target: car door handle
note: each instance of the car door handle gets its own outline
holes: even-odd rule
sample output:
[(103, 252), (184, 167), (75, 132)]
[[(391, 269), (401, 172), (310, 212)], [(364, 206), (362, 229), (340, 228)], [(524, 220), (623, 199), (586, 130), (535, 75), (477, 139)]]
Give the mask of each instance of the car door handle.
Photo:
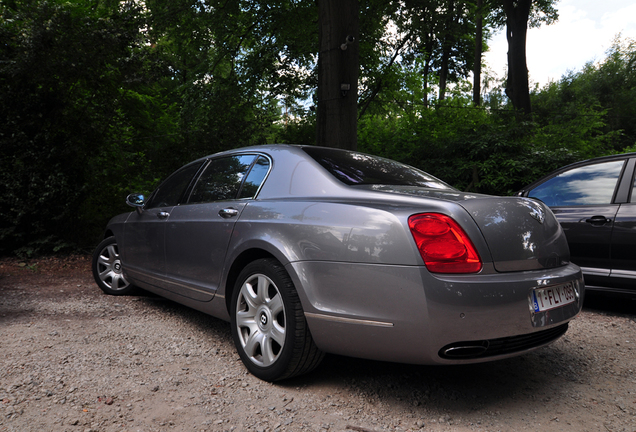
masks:
[(238, 210), (231, 208), (224, 208), (226, 209), (222, 209), (219, 211), (219, 215), (224, 218), (229, 218), (237, 216), (239, 212), (238, 211)]
[(612, 220), (607, 218), (604, 216), (593, 216), (593, 217), (586, 219), (585, 222), (594, 225), (603, 225), (607, 223), (611, 223)]
[(170, 215), (170, 213), (163, 211), (161, 211), (157, 213), (157, 217), (160, 219), (165, 219), (169, 217)]

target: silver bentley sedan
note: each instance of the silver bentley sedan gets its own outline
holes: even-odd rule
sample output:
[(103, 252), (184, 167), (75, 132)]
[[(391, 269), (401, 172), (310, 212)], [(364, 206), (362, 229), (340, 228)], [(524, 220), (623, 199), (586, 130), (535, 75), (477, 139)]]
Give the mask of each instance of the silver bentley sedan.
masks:
[(112, 218), (92, 260), (96, 283), (107, 294), (124, 295), (139, 287), (230, 322), (235, 345), (247, 369), (262, 380), (275, 381), (306, 373), (318, 366), (325, 353), (415, 364), (457, 364), (488, 361), (523, 354), (553, 342), (565, 333), (569, 323), (581, 310), (585, 287), (580, 269), (571, 262), (565, 235), (552, 212), (543, 203), (529, 198), (488, 196), (461, 192), (421, 170), (387, 159), (355, 152), (312, 146), (268, 145), (237, 149), (205, 157), (186, 165), (167, 178), (149, 197), (132, 193), (126, 200), (136, 211)]

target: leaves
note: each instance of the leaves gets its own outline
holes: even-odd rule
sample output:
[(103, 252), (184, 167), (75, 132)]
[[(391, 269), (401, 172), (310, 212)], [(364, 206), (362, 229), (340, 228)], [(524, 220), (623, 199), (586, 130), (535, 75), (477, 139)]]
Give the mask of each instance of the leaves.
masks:
[[(173, 0), (147, 0), (143, 8), (133, 1), (14, 0), (0, 3), (0, 186), (0, 253), (17, 251), (26, 256), (95, 245), (108, 218), (127, 209), (123, 200), (129, 192), (149, 193), (159, 180), (190, 160), (225, 149), (254, 144), (279, 142), (309, 144), (316, 142), (316, 116), (308, 107), (316, 100), (318, 43), (318, 9), (312, 0)], [(360, 97), (358, 101), (358, 148), (413, 164), (463, 189), (504, 195), (569, 161), (636, 148), (636, 67), (636, 42), (617, 38), (605, 58), (532, 93), (533, 122), (514, 118), (498, 83), (485, 98), (486, 110), (472, 107), (467, 77), (472, 61), (475, 1), (410, 0), (399, 2), (360, 0)], [(552, 0), (533, 0), (529, 24), (548, 23), (557, 17)], [(501, 3), (484, 1), (485, 35), (501, 24)]]

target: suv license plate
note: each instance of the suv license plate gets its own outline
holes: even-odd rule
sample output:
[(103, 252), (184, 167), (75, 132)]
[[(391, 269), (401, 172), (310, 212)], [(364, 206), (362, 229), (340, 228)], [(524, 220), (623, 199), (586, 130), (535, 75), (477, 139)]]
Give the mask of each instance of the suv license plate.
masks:
[(532, 293), (533, 308), (534, 312), (541, 312), (563, 306), (574, 302), (576, 298), (572, 282), (567, 284), (554, 286), (545, 288), (535, 289)]

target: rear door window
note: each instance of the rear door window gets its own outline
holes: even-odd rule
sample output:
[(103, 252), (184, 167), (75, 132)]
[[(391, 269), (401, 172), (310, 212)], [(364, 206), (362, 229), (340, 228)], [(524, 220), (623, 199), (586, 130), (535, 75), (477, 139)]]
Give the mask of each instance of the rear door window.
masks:
[(189, 203), (204, 203), (236, 199), (244, 179), (257, 155), (236, 155), (238, 156), (224, 157), (211, 160), (199, 178), (190, 196)]

